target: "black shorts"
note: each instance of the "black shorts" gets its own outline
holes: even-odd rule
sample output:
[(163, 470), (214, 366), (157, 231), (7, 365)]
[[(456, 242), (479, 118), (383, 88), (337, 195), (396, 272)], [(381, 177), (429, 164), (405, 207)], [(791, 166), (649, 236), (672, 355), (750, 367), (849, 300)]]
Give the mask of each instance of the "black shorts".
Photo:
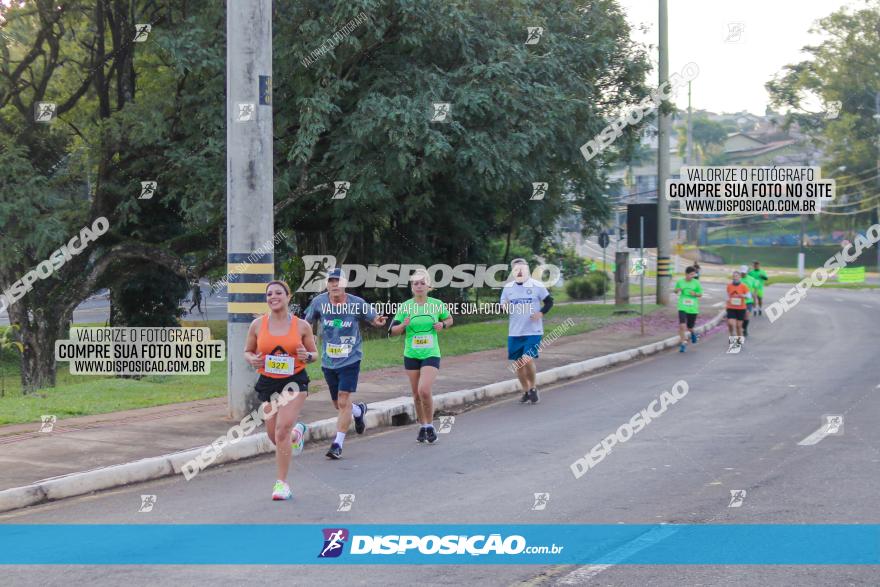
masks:
[(687, 329), (693, 329), (697, 318), (698, 314), (694, 313), (689, 313), (682, 311), (678, 311), (679, 324), (686, 324)]
[(734, 319), (740, 321), (744, 321), (746, 317), (746, 309), (733, 309), (727, 308), (726, 313), (727, 311), (727, 319)]
[(305, 369), (304, 369), (288, 377), (280, 378), (272, 378), (261, 375), (255, 385), (255, 389), (261, 402), (265, 402), (269, 401), (272, 395), (276, 393), (280, 395), (288, 384), (293, 383), (296, 385), (299, 391), (308, 391), (309, 379)]
[(410, 370), (419, 371), (421, 367), (430, 366), (439, 369), (440, 365), (440, 357), (430, 357), (423, 359), (419, 359), (407, 357), (404, 357), (404, 364), (405, 370)]

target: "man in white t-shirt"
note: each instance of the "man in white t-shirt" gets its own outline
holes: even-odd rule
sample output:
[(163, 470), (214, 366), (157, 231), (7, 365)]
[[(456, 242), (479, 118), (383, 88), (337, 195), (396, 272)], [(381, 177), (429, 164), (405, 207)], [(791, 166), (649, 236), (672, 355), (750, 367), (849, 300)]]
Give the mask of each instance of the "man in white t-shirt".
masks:
[(523, 404), (530, 402), (534, 405), (540, 401), (536, 384), (537, 369), (535, 362), (539, 355), (539, 349), (543, 334), (543, 317), (552, 307), (554, 300), (542, 283), (531, 278), (528, 263), (519, 257), (511, 262), (513, 280), (506, 284), (501, 292), (500, 303), (509, 314), (508, 359), (514, 361), (514, 369), (523, 389), (523, 394), (519, 402)]

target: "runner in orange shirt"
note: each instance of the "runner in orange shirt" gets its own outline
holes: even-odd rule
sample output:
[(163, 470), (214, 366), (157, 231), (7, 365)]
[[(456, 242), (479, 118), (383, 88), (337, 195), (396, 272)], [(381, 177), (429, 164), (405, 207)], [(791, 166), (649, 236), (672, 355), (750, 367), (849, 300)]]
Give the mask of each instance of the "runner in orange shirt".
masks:
[(741, 281), (741, 273), (735, 270), (732, 274), (732, 282), (727, 285), (727, 295), (728, 297), (726, 306), (729, 336), (730, 352), (738, 352), (741, 348), (744, 340), (743, 333), (743, 323), (746, 317), (746, 303), (749, 292), (749, 288)]

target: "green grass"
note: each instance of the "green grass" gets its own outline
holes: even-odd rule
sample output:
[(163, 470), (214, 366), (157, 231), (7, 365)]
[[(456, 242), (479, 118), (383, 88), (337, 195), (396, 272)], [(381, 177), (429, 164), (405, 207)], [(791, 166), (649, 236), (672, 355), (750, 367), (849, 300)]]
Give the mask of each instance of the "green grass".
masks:
[[(740, 226), (721, 229), (710, 232), (708, 236), (710, 244), (714, 236), (721, 239), (728, 238), (764, 238), (776, 236), (783, 234), (800, 234), (801, 222), (800, 218), (783, 218), (776, 221), (770, 222), (764, 222), (751, 226)], [(819, 232), (818, 223), (811, 219), (806, 221), (805, 229), (807, 233), (814, 233)]]
[[(840, 283), (830, 280), (820, 287), (827, 288), (858, 289), (873, 289), (880, 288), (878, 285), (865, 283)], [(795, 274), (777, 274), (770, 276), (770, 283), (789, 284), (799, 283), (803, 279)], [(808, 271), (805, 275), (806, 279), (810, 276), (811, 271)]]
[[(738, 265), (745, 264), (750, 266), (754, 260), (759, 260), (763, 267), (797, 268), (797, 263), (799, 248), (787, 246), (756, 246), (734, 245), (712, 245), (700, 247), (700, 249), (721, 256), (726, 265)], [(831, 257), (840, 251), (840, 247), (833, 245), (817, 245), (805, 249), (805, 266), (811, 268), (820, 267)], [(865, 249), (860, 258), (860, 262), (871, 264), (873, 248)], [(855, 262), (848, 265), (853, 266), (860, 264)]]
[[(6, 372), (6, 395), (0, 399), (0, 424), (39, 422), (41, 414), (54, 414), (59, 418), (89, 415), (225, 396), (227, 372), (226, 362), (212, 362), (210, 374), (199, 376), (151, 376), (140, 379), (122, 379), (111, 377), (69, 375), (67, 363), (59, 363), (56, 387), (44, 389), (28, 395), (21, 395), (17, 353), (6, 352), (0, 359), (0, 364)], [(507, 339), (507, 318), (456, 326), (439, 336), (443, 356), (452, 356), (505, 347)], [(556, 305), (544, 322), (545, 332), (550, 332), (570, 317), (576, 323), (564, 332), (566, 336), (583, 333), (629, 317), (611, 315), (618, 308), (612, 305), (580, 304)], [(361, 368), (366, 371), (388, 367), (397, 367), (402, 365), (403, 337), (368, 340), (364, 342), (365, 359)], [(209, 325), (216, 336), (225, 338), (225, 322), (213, 321)], [(312, 380), (324, 379), (318, 363), (306, 367)], [(649, 313), (660, 309), (655, 304), (648, 304), (645, 311)], [(638, 305), (632, 304), (627, 309), (638, 310)], [(204, 322), (186, 324), (204, 326)], [(241, 352), (238, 348), (226, 352)]]
[[(582, 300), (575, 300), (568, 295), (564, 288), (551, 288), (550, 291), (553, 297), (554, 303), (560, 303), (578, 301)], [(631, 298), (640, 296), (639, 284), (638, 280), (630, 282), (629, 293)], [(653, 295), (657, 292), (655, 285), (645, 285), (644, 290), (645, 296)], [(606, 299), (610, 301), (614, 300), (614, 284), (611, 283), (607, 292)], [(602, 296), (598, 296), (593, 300), (601, 301)]]

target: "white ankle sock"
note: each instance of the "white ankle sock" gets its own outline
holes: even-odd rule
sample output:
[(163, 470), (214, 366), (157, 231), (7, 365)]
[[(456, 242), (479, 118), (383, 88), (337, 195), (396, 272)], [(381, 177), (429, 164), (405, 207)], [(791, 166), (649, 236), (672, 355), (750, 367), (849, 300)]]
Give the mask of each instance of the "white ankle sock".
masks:
[(345, 437), (346, 434), (343, 432), (338, 432), (337, 430), (335, 441), (333, 441), (341, 447), (343, 444)]
[(353, 417), (357, 418), (362, 416), (362, 411), (361, 407), (357, 404), (352, 404), (352, 413)]

